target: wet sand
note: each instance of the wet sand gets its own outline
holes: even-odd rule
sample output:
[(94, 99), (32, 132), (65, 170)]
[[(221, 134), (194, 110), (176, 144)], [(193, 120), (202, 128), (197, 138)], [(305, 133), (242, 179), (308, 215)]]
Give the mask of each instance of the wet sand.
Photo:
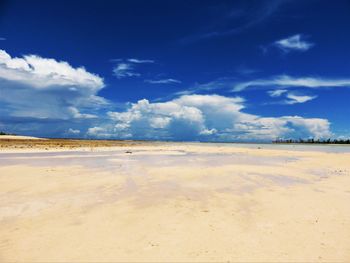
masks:
[(27, 146), (22, 142), (19, 147), (3, 146), (0, 151), (0, 262), (98, 262), (134, 261), (160, 262), (257, 261), (261, 262), (350, 261), (350, 153), (336, 148), (316, 148), (296, 149), (291, 146), (282, 148), (267, 146), (220, 144), (178, 143), (122, 143), (118, 145), (87, 145), (73, 146), (69, 143), (62, 147), (54, 142), (50, 144), (35, 140), (36, 145)]

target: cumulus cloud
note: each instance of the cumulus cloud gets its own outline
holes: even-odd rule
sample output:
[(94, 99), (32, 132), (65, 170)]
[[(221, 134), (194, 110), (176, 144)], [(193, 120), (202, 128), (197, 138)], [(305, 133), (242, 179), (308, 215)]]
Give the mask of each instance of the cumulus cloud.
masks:
[(86, 119), (97, 118), (97, 116), (93, 114), (84, 113), (80, 113), (78, 109), (74, 107), (70, 106), (69, 108), (68, 106), (68, 111), (71, 113), (73, 118), (74, 118), (81, 119), (79, 118)]
[(82, 67), (74, 68), (66, 62), (53, 59), (42, 58), (42, 57), (35, 55), (26, 55), (21, 58), (16, 57), (12, 58), (6, 51), (0, 49), (0, 78), (10, 81), (18, 82), (39, 89), (48, 89), (59, 86), (66, 87), (70, 87), (79, 86), (92, 91), (97, 91), (103, 88), (104, 84), (102, 78), (97, 75), (88, 72)]
[(75, 129), (69, 128), (67, 132), (69, 134), (76, 135), (80, 134), (80, 130), (79, 129)]
[(177, 83), (181, 83), (181, 81), (179, 80), (174, 79), (170, 78), (166, 79), (152, 80), (145, 80), (146, 83), (155, 84), (168, 84)]
[(299, 116), (264, 117), (256, 115), (245, 113), (245, 102), (243, 98), (237, 97), (227, 97), (216, 95), (184, 95), (172, 100), (162, 102), (152, 103), (145, 99), (139, 101), (131, 105), (127, 110), (119, 112), (108, 112), (112, 124), (105, 124), (89, 129), (88, 136), (103, 137), (107, 136), (119, 138), (181, 140), (226, 141), (272, 140), (278, 138), (306, 138), (310, 137), (319, 138), (331, 137), (330, 124), (327, 119), (311, 118), (303, 118)]
[(107, 128), (101, 127), (96, 127), (89, 128), (86, 134), (88, 137), (95, 138), (105, 138), (105, 139), (109, 138), (113, 138), (113, 134), (109, 133)]
[[(0, 50), (0, 104), (1, 102), (0, 115), (2, 120), (6, 119), (8, 124), (19, 129), (25, 129), (41, 126), (38, 124), (49, 125), (60, 122), (59, 120), (66, 122), (93, 119), (97, 118), (94, 112), (108, 105), (108, 101), (96, 94), (105, 86), (103, 79), (96, 74), (91, 73), (82, 67), (73, 67), (68, 62), (60, 61), (50, 58), (44, 58), (37, 55), (26, 55), (22, 57), (11, 57), (5, 50)], [(62, 135), (67, 128), (62, 124), (52, 129), (56, 131), (62, 126)]]
[(312, 77), (294, 77), (287, 75), (281, 75), (268, 79), (259, 79), (255, 80), (236, 84), (232, 91), (237, 92), (244, 90), (251, 87), (265, 87), (269, 88), (274, 87), (280, 88), (281, 87), (287, 88), (296, 87), (312, 88), (317, 89), (317, 88), (346, 87), (350, 87), (350, 79), (331, 79)]
[(315, 45), (312, 43), (307, 41), (304, 36), (300, 34), (296, 34), (287, 38), (279, 40), (275, 42), (274, 41), (274, 46), (275, 46), (284, 52), (297, 51), (306, 51), (313, 47)]

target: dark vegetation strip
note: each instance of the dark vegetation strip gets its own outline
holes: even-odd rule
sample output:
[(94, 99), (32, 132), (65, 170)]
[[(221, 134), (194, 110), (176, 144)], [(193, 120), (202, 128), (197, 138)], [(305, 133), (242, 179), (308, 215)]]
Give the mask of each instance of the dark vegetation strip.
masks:
[(276, 139), (278, 140), (274, 140), (273, 143), (288, 144), (329, 144), (350, 144), (350, 139), (326, 139), (322, 140), (318, 139), (300, 139), (296, 140), (290, 139)]

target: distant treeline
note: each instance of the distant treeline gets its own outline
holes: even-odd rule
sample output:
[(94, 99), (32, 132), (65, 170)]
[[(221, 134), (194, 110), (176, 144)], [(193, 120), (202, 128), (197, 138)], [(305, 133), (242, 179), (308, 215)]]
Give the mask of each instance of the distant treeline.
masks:
[(296, 140), (290, 139), (276, 139), (278, 140), (274, 140), (273, 143), (292, 143), (311, 144), (350, 144), (350, 139), (322, 139), (324, 140), (316, 139), (300, 139)]
[(3, 135), (16, 135), (14, 134), (8, 133), (1, 131), (0, 132), (0, 136)]

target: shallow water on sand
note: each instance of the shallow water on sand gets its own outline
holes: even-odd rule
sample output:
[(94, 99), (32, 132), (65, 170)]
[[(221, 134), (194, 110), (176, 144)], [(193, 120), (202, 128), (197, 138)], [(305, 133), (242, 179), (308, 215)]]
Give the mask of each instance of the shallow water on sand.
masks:
[[(350, 149), (349, 147), (339, 146), (284, 145), (268, 144), (212, 144), (187, 143), (186, 146), (197, 146), (191, 149), (179, 147), (178, 143), (170, 144), (162, 149), (158, 147), (145, 149), (139, 148), (116, 148), (105, 150), (87, 150), (20, 152), (13, 153), (9, 152), (0, 152), (0, 166), (12, 166), (23, 165), (31, 167), (79, 167), (94, 172), (106, 172), (110, 174), (124, 176), (131, 182), (134, 176), (147, 175), (147, 171), (158, 169), (165, 169), (166, 174), (173, 170), (184, 169), (195, 171), (202, 169), (214, 169), (212, 173), (217, 173), (218, 169), (227, 166), (231, 166), (228, 173), (230, 178), (241, 178), (245, 183), (238, 187), (239, 192), (245, 192), (264, 187), (267, 182), (284, 187), (288, 187), (297, 184), (310, 183), (296, 175), (279, 174), (278, 169), (285, 166), (303, 160), (298, 154), (289, 154), (253, 155), (244, 149), (257, 149), (257, 153), (265, 149), (300, 151), (313, 151), (329, 153), (341, 153)], [(313, 169), (308, 172), (314, 176), (313, 181), (324, 177), (328, 172), (323, 169)], [(235, 167), (253, 167), (249, 172), (238, 171)], [(220, 192), (232, 191), (232, 187), (220, 187)], [(166, 189), (171, 183), (172, 177), (178, 175), (172, 175), (167, 177)], [(228, 147), (243, 149), (242, 151), (227, 151)], [(265, 172), (266, 167), (273, 168), (273, 171)], [(213, 176), (214, 180), (220, 180), (220, 176)], [(211, 152), (211, 147), (215, 147), (215, 151)], [(205, 148), (198, 147), (203, 145)]]
[(83, 166), (87, 168), (106, 170), (112, 170), (116, 168), (120, 168), (120, 164), (125, 164), (135, 162), (142, 166), (155, 166), (170, 167), (179, 165), (193, 167), (197, 166), (206, 167), (213, 167), (225, 165), (245, 164), (250, 165), (271, 165), (279, 163), (291, 162), (297, 160), (295, 157), (278, 157), (274, 156), (268, 157), (261, 156), (257, 158), (251, 155), (247, 155), (239, 153), (208, 153), (188, 152), (180, 150), (176, 150), (163, 152), (158, 152), (139, 150), (133, 151), (122, 149), (105, 152), (83, 151), (55, 152), (14, 153), (0, 153), (0, 166), (9, 165), (51, 166)]
[(337, 145), (309, 144), (277, 144), (267, 143), (263, 144), (247, 143), (208, 143), (208, 145), (216, 146), (231, 147), (236, 147), (252, 149), (265, 149), (274, 150), (307, 151), (311, 151), (331, 153), (350, 153), (350, 145)]
[[(24, 165), (32, 167), (80, 167), (89, 171), (104, 172), (116, 175), (124, 176), (128, 181), (128, 190), (132, 186), (133, 178), (138, 176), (147, 175), (147, 171), (158, 169), (165, 169), (166, 173), (173, 170), (182, 169), (186, 169), (192, 171), (203, 169), (214, 169), (214, 173), (225, 166), (242, 166), (246, 165), (254, 168), (254, 172), (239, 172), (234, 168), (230, 168), (228, 177), (233, 178), (241, 178), (245, 183), (234, 186), (224, 187), (219, 182), (217, 191), (222, 192), (230, 192), (245, 193), (264, 186), (266, 182), (270, 182), (275, 185), (286, 187), (297, 184), (306, 183), (308, 182), (297, 177), (275, 174), (267, 174), (263, 172), (264, 167), (268, 167), (275, 166), (276, 168), (286, 164), (299, 161), (298, 157), (280, 156), (256, 156), (242, 152), (215, 152), (187, 151), (182, 149), (172, 148), (171, 150), (147, 149), (132, 149), (122, 148), (122, 149), (103, 151), (85, 151), (87, 150), (72, 151), (9, 153), (0, 153), (0, 166), (11, 166)], [(172, 175), (167, 177), (162, 188), (166, 189), (174, 187), (172, 180), (178, 175)], [(209, 180), (221, 180), (219, 176)], [(206, 180), (205, 176), (200, 180)]]

